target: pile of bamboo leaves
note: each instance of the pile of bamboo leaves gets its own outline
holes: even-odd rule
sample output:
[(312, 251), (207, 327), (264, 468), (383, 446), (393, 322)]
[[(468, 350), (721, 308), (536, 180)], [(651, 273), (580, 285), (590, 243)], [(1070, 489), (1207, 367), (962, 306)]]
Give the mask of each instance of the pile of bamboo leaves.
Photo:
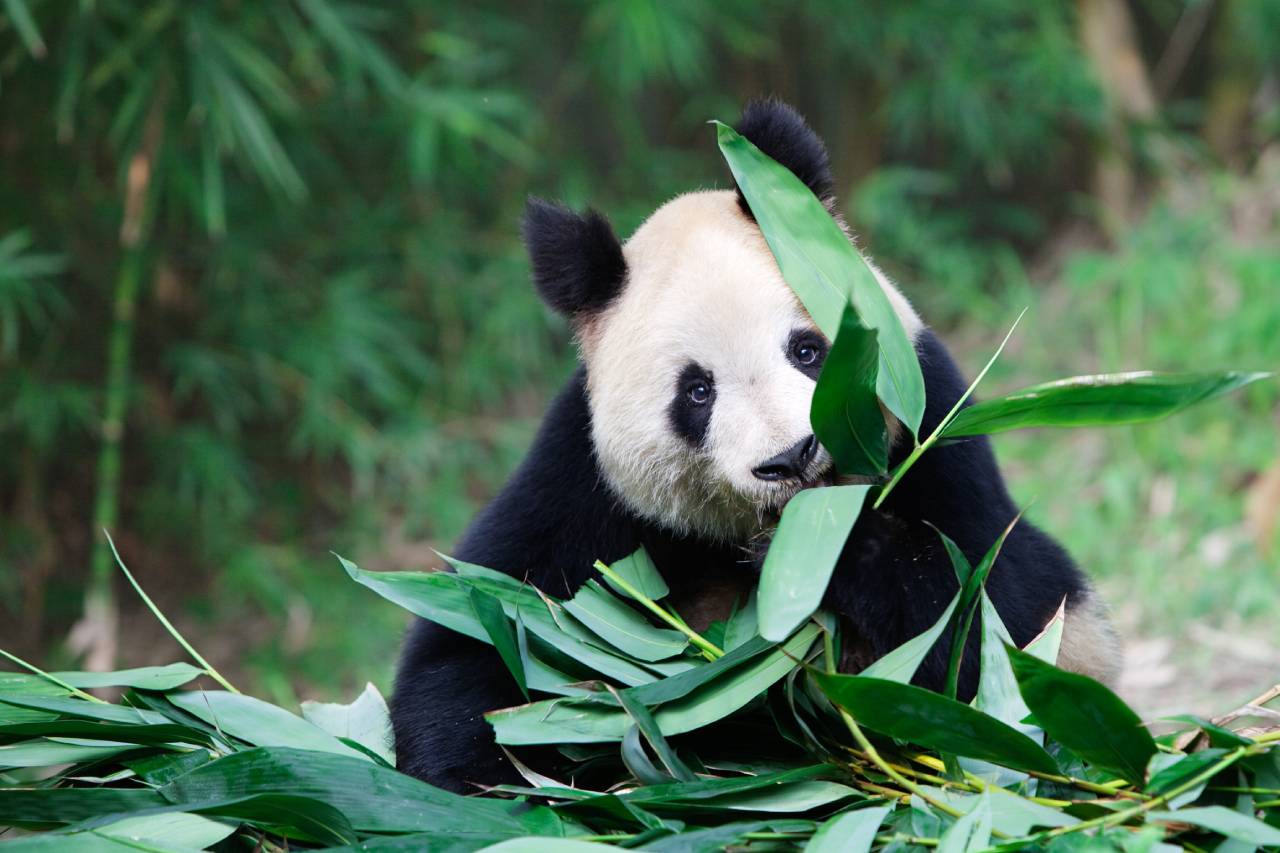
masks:
[[(667, 587), (642, 551), (609, 567), (569, 601), (554, 600), (501, 573), (456, 562), (453, 573), (374, 573), (342, 561), (351, 578), (406, 608), (492, 645), (533, 702), (488, 714), (499, 742), (514, 747), (539, 744), (555, 749), (556, 778), (519, 762), (525, 785), (494, 787), (467, 798), (437, 789), (395, 771), (386, 705), (371, 685), (350, 705), (304, 703), (301, 715), (239, 693), (203, 661), (106, 673), (7, 673), (0, 678), (0, 824), (47, 833), (14, 839), (6, 849), (65, 851), (296, 849), (575, 851), (610, 845), (656, 851), (942, 849), (951, 851), (1048, 849), (1153, 850), (1177, 843), (1190, 849), (1280, 847), (1280, 715), (1259, 705), (1241, 708), (1227, 725), (1189, 717), (1164, 722), (1166, 733), (1154, 738), (1136, 714), (1102, 684), (1053, 666), (1064, 622), (1061, 612), (1025, 650), (1014, 650), (982, 586), (996, 548), (972, 568), (954, 551), (961, 588), (936, 625), (857, 675), (835, 674), (841, 636), (830, 618), (819, 612), (778, 645), (758, 637), (755, 601), (699, 635), (662, 603)], [(935, 639), (981, 613), (981, 687), (970, 705), (907, 683)], [(124, 689), (113, 703), (86, 692), (106, 687)], [(221, 682), (221, 689), (183, 689), (197, 682)]]
[[(1143, 373), (1071, 378), (954, 409), (923, 436), (924, 385), (912, 345), (873, 273), (819, 201), (790, 173), (721, 124), (719, 144), (788, 282), (833, 344), (815, 391), (811, 420), (841, 473), (860, 475), (863, 484), (808, 489), (789, 502), (766, 557), (757, 592), (727, 619), (697, 634), (666, 601), (667, 586), (643, 550), (607, 566), (569, 600), (557, 600), (500, 571), (453, 561), (451, 573), (365, 572), (343, 559), (349, 577), (413, 613), (492, 646), (529, 703), (488, 713), (498, 743), (508, 746), (526, 784), (486, 789), (464, 798), (396, 772), (385, 703), (371, 686), (350, 705), (304, 704), (301, 715), (239, 693), (151, 606), (196, 663), (104, 673), (47, 673), (11, 657), (28, 672), (0, 674), (0, 825), (42, 833), (15, 839), (7, 849), (98, 850), (298, 849), (575, 851), (612, 846), (658, 851), (769, 850), (1031, 850), (1280, 849), (1280, 714), (1266, 707), (1279, 688), (1219, 720), (1144, 721), (1105, 686), (1054, 666), (1066, 619), (1063, 608), (1024, 649), (1015, 649), (984, 587), (1001, 542), (974, 565), (940, 532), (956, 576), (956, 594), (932, 627), (855, 675), (840, 674), (841, 626), (817, 607), (847, 536), (864, 505), (879, 506), (920, 457), (939, 442), (1029, 426), (1080, 426), (1148, 421), (1251, 383), (1263, 374), (1228, 372), (1173, 376)], [(932, 693), (909, 683), (922, 660), (939, 641), (951, 649), (945, 690)], [(979, 632), (980, 678), (972, 703), (955, 696), (964, 645), (950, 640)], [(909, 456), (890, 471), (883, 409), (894, 414), (915, 442)], [(520, 747), (540, 746), (539, 760), (524, 764)]]

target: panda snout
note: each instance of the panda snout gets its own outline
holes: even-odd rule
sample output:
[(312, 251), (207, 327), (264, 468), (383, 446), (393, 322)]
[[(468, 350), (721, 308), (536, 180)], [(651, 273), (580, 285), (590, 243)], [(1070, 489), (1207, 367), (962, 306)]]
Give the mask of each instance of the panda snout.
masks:
[(818, 450), (818, 443), (815, 435), (811, 434), (786, 450), (766, 460), (751, 470), (756, 479), (767, 481), (779, 481), (801, 478)]

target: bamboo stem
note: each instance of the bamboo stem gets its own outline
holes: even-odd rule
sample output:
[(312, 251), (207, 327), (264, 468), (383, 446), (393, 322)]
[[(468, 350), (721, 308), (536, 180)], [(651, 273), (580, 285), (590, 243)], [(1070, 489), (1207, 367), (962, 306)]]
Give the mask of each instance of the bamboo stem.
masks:
[(680, 619), (672, 615), (601, 561), (597, 560), (593, 566), (614, 584), (669, 625), (683, 634), (697, 647), (708, 660), (714, 660), (724, 656), (725, 652), (690, 628)]

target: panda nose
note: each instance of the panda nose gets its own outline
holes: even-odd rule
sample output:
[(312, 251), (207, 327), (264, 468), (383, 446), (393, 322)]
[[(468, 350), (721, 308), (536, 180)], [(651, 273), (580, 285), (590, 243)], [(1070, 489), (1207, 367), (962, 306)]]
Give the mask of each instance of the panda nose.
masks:
[(752, 470), (753, 475), (760, 480), (775, 481), (799, 478), (815, 454), (817, 447), (816, 436), (811, 434), (783, 452), (767, 460)]

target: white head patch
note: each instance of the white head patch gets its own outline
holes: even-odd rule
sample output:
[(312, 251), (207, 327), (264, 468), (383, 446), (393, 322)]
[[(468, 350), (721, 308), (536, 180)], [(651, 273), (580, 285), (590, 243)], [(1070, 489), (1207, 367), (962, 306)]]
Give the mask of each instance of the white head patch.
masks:
[[(577, 331), (586, 367), (594, 446), (603, 475), (614, 492), (632, 511), (678, 533), (696, 533), (713, 541), (742, 542), (759, 532), (796, 491), (823, 478), (832, 464), (823, 448), (799, 457), (795, 476), (766, 477), (765, 463), (800, 446), (812, 435), (809, 412), (817, 368), (803, 369), (809, 345), (824, 355), (828, 344), (782, 277), (757, 225), (743, 214), (732, 191), (704, 191), (680, 196), (658, 209), (623, 246), (628, 276), (618, 296), (604, 309), (582, 319)], [(904, 297), (876, 271), (910, 337), (914, 338), (922, 324)]]

